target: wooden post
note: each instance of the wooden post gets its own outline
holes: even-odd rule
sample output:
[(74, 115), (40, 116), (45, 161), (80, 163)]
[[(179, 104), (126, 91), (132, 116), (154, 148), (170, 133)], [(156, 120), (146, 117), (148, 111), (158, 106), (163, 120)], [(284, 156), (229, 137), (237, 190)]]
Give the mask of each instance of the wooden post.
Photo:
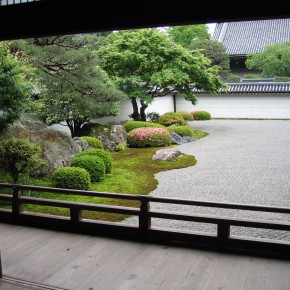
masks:
[(149, 229), (151, 226), (151, 217), (148, 216), (148, 213), (150, 209), (150, 205), (148, 200), (144, 199), (141, 200), (140, 209), (139, 224), (139, 228), (141, 231), (145, 231)]
[(22, 193), (17, 186), (13, 186), (13, 193), (12, 208), (12, 212), (14, 216), (18, 216), (19, 214), (23, 212), (24, 208), (23, 202), (22, 204), (19, 199), (20, 197), (21, 199)]
[(221, 244), (225, 243), (228, 239), (230, 235), (230, 225), (226, 223), (219, 223), (217, 229), (217, 237), (220, 243)]
[(70, 219), (72, 223), (78, 223), (82, 218), (82, 211), (77, 208), (70, 208)]

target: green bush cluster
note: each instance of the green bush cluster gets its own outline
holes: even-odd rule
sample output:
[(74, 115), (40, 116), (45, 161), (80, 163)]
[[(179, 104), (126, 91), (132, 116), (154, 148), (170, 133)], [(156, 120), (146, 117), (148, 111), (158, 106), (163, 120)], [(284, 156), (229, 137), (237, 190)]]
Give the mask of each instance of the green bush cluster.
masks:
[(186, 122), (181, 114), (176, 112), (169, 112), (160, 116), (159, 120), (159, 124), (160, 124), (166, 127), (173, 125), (187, 125), (187, 122)]
[(88, 143), (91, 147), (96, 148), (104, 149), (103, 143), (98, 139), (94, 137), (88, 136), (82, 136), (81, 139), (82, 139), (88, 142)]
[(40, 146), (32, 143), (27, 140), (19, 138), (0, 139), (0, 166), (8, 171), (12, 178), (14, 183), (18, 183), (20, 176), (27, 176), (40, 169), (47, 164), (47, 161), (40, 157), (42, 151)]
[(189, 112), (183, 111), (181, 111), (177, 113), (181, 114), (185, 121), (192, 121), (194, 120), (193, 115)]
[(97, 148), (93, 148), (91, 149), (85, 150), (76, 155), (76, 157), (83, 156), (88, 156), (92, 155), (93, 156), (97, 156), (103, 160), (105, 167), (105, 172), (106, 174), (110, 174), (112, 170), (112, 164), (113, 160), (111, 155), (110, 152), (107, 151), (103, 149)]
[(90, 174), (85, 169), (78, 167), (72, 167), (68, 166), (66, 167), (60, 167), (55, 170), (51, 176), (54, 187), (61, 188), (73, 189), (84, 190), (88, 190), (90, 189), (91, 181)]
[(194, 111), (190, 113), (193, 115), (194, 120), (210, 120), (211, 118), (211, 114), (209, 112), (205, 111)]
[(94, 182), (100, 181), (104, 176), (105, 174), (105, 165), (103, 160), (99, 157), (95, 155), (85, 155), (83, 156), (75, 156), (71, 161), (70, 166), (75, 167), (79, 167), (85, 169), (90, 175), (91, 181)]
[(194, 133), (192, 129), (188, 126), (171, 126), (167, 127), (167, 129), (168, 131), (172, 131), (181, 136), (188, 136), (193, 137), (194, 135)]
[(164, 128), (164, 126), (162, 125), (150, 122), (138, 121), (129, 121), (124, 124), (124, 128), (127, 133), (134, 129), (139, 128), (149, 127), (154, 128)]
[(128, 134), (127, 139), (127, 143), (129, 147), (141, 148), (148, 147), (159, 147), (168, 146), (170, 145), (172, 140), (171, 136), (169, 132), (166, 128), (158, 128), (146, 127), (144, 128), (138, 128), (131, 130)]

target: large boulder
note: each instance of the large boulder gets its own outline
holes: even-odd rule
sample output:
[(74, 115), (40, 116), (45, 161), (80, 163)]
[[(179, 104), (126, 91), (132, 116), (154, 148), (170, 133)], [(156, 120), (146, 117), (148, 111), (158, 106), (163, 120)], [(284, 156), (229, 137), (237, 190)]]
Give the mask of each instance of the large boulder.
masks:
[(96, 138), (100, 140), (103, 144), (105, 149), (109, 151), (115, 151), (116, 146), (125, 142), (126, 142), (127, 138), (127, 134), (123, 126), (124, 125), (116, 124), (111, 124), (103, 125), (96, 123), (92, 123), (90, 124), (86, 124), (82, 127), (81, 132), (81, 136), (91, 136)]
[(170, 134), (172, 138), (172, 144), (176, 144), (180, 145), (190, 142), (196, 141), (197, 139), (193, 137), (189, 136), (182, 136), (172, 131), (169, 131)]
[(28, 126), (27, 123), (23, 124), (19, 123), (19, 124), (8, 127), (1, 135), (5, 138), (9, 138), (14, 137), (22, 138), (31, 142), (32, 143), (40, 145), (42, 149), (42, 157), (47, 160), (48, 164), (41, 173), (43, 175), (49, 175), (57, 168), (61, 166), (65, 166), (70, 164), (70, 162), (75, 155), (84, 150), (83, 148), (90, 148), (86, 141), (77, 139), (75, 140), (67, 133), (50, 128), (46, 126), (36, 126), (34, 123), (33, 126)]
[(169, 160), (183, 155), (183, 153), (179, 150), (175, 148), (171, 148), (167, 149), (161, 149), (156, 151), (152, 158), (152, 160)]

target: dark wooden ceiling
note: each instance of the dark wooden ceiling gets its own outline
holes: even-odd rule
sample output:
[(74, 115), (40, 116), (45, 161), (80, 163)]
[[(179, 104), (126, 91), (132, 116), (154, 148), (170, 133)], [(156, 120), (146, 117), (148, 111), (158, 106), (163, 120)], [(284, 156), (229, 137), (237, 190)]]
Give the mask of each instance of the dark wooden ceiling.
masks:
[(158, 1), (137, 1), (133, 2), (119, 1), (116, 3), (109, 1), (79, 0), (80, 1), (56, 0), (44, 0), (40, 1), (4, 6), (0, 6), (0, 40), (4, 40), (57, 35), (126, 29), (192, 24), (245, 20), (279, 18), (286, 18), (290, 17), (290, 12), (285, 5), (272, 5), (268, 7), (259, 5), (248, 4), (244, 2), (232, 2), (230, 6), (225, 2), (217, 1), (211, 3), (208, 1), (176, 1), (172, 4), (168, 1), (161, 3)]

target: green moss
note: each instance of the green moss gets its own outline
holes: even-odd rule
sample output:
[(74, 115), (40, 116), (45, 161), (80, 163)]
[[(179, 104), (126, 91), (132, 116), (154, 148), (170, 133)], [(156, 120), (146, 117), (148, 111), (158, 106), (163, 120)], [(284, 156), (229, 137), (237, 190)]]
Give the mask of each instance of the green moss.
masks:
[[(94, 191), (105, 192), (133, 194), (148, 194), (157, 188), (158, 182), (155, 178), (155, 174), (164, 171), (175, 169), (185, 168), (196, 164), (196, 160), (194, 156), (186, 154), (176, 158), (166, 161), (153, 161), (152, 157), (159, 148), (127, 148), (123, 151), (117, 152), (111, 152), (113, 161), (112, 173), (108, 175), (100, 181), (91, 183), (90, 190)], [(68, 200), (78, 202), (83, 202), (104, 204), (134, 207), (138, 207), (139, 203), (135, 201), (111, 199), (107, 198), (79, 196), (75, 195), (70, 195), (54, 194), (46, 192), (40, 192), (26, 191), (24, 195), (53, 199)], [(84, 211), (83, 217), (97, 220), (116, 221), (120, 221), (127, 217), (125, 215), (88, 211)], [(33, 205), (27, 205), (25, 208), (26, 211), (65, 216), (69, 214), (67, 210), (54, 207), (48, 207)], [(53, 183), (49, 177), (31, 178), (27, 184), (52, 187)], [(7, 175), (4, 170), (0, 170), (0, 182), (10, 182)], [(9, 205), (2, 204), (1, 207), (9, 207)], [(169, 147), (176, 147), (176, 145), (170, 145)]]

